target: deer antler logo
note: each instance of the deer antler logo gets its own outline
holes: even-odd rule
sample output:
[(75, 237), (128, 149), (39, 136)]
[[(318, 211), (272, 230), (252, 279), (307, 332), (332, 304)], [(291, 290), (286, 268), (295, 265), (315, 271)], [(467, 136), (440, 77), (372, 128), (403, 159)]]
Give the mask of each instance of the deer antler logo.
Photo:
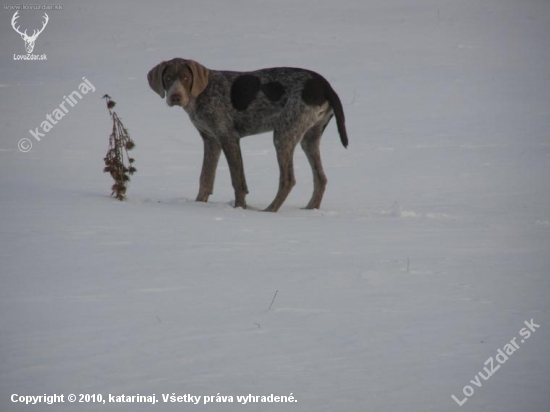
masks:
[(22, 33), (19, 29), (20, 26), (17, 27), (15, 26), (17, 18), (19, 18), (17, 10), (12, 19), (11, 23), (14, 30), (19, 34), (20, 34), (25, 43), (26, 50), (28, 54), (32, 53), (34, 48), (36, 39), (46, 26), (49, 20), (48, 16), (45, 12), (45, 20), (41, 29), (39, 30), (34, 30), (32, 36), (27, 36), (26, 30)]

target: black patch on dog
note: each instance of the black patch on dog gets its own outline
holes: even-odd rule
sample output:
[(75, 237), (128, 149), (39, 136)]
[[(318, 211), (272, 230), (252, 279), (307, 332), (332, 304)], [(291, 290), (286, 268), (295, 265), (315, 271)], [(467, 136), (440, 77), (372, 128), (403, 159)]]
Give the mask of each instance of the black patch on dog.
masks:
[(270, 101), (274, 103), (280, 100), (284, 94), (286, 90), (284, 86), (279, 82), (275, 81), (271, 82), (265, 84), (261, 86), (261, 89), (264, 94)]
[(261, 82), (257, 76), (251, 75), (241, 75), (235, 79), (231, 87), (231, 102), (234, 108), (239, 111), (243, 111), (247, 109), (251, 103), (257, 96), (260, 90)]
[(314, 76), (305, 82), (304, 87), (302, 91), (302, 99), (307, 105), (314, 106), (320, 106), (327, 101), (325, 80), (319, 76)]

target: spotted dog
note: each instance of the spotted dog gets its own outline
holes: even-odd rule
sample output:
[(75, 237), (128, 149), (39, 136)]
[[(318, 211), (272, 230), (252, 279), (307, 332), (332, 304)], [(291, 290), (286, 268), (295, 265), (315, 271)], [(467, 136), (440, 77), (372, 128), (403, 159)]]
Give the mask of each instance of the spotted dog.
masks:
[(327, 181), (321, 162), (319, 146), (321, 137), (331, 118), (335, 115), (341, 142), (345, 148), (348, 144), (343, 108), (340, 99), (327, 80), (317, 73), (303, 69), (279, 67), (247, 72), (209, 70), (197, 62), (180, 58), (161, 62), (150, 70), (147, 77), (150, 87), (162, 98), (166, 97), (167, 106), (181, 106), (187, 113), (203, 139), (204, 155), (197, 201), (206, 202), (213, 191), (216, 169), (222, 150), (227, 159), (235, 195), (235, 207), (246, 208), (245, 197), (248, 193), (240, 145), (240, 138), (251, 135), (272, 131), (280, 172), (279, 187), (275, 198), (265, 211), (277, 212), (295, 184), (293, 165), (293, 154), (296, 146), (299, 142), (307, 157), (313, 172), (314, 190), (306, 209), (315, 209), (320, 207)]

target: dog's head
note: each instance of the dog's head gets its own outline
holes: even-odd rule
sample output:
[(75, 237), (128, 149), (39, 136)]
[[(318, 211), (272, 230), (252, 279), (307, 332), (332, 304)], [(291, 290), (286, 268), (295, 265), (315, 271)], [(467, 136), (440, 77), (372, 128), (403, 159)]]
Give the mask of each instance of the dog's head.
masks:
[(202, 65), (192, 60), (187, 60), (179, 58), (175, 58), (169, 61), (164, 61), (159, 64), (149, 71), (147, 76), (150, 87), (162, 98), (166, 97), (166, 101), (169, 106), (177, 105), (185, 108), (191, 99), (195, 98), (202, 93), (208, 84), (209, 71)]

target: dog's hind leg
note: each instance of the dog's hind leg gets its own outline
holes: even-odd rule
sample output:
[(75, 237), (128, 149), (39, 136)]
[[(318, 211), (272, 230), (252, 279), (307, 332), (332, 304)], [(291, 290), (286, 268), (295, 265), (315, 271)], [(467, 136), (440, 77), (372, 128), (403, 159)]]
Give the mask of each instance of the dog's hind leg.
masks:
[(288, 130), (280, 131), (275, 129), (274, 134), (274, 140), (280, 172), (279, 185), (278, 191), (276, 197), (272, 202), (264, 211), (277, 212), (288, 196), (291, 190), (295, 185), (296, 183), (293, 166), (293, 159), (294, 151), (298, 141), (298, 139)]
[(301, 146), (306, 155), (312, 170), (314, 187), (312, 196), (305, 209), (319, 209), (321, 204), (327, 183), (327, 179), (323, 169), (320, 154), (320, 141), (325, 128), (328, 121), (324, 124), (318, 124), (309, 129), (305, 134), (301, 142)]

